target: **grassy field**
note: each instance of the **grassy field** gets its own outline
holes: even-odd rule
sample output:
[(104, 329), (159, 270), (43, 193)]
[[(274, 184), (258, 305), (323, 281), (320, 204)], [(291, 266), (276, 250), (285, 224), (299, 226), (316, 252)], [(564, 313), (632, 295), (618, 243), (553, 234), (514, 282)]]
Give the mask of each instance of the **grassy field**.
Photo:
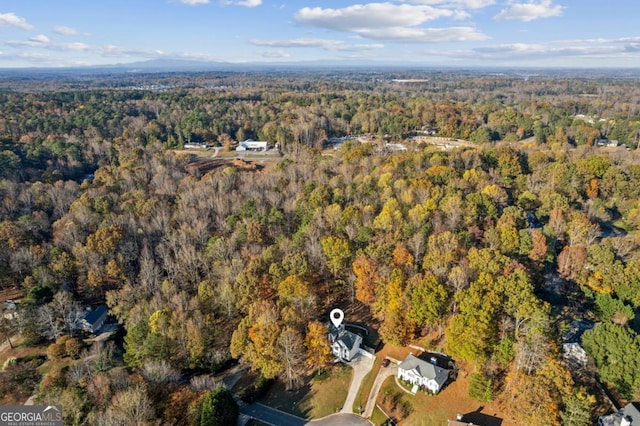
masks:
[(265, 398), (259, 401), (272, 407), (309, 419), (320, 418), (332, 414), (341, 409), (346, 398), (353, 373), (350, 367), (339, 364), (332, 367), (330, 375), (321, 380), (308, 379), (302, 387), (296, 391), (286, 391), (282, 382), (276, 382)]
[(378, 407), (375, 407), (371, 417), (369, 420), (375, 425), (377, 426), (381, 426), (388, 418)]
[(458, 414), (462, 414), (465, 421), (472, 422), (486, 426), (516, 426), (502, 416), (500, 408), (496, 402), (483, 403), (474, 400), (467, 396), (468, 379), (461, 375), (457, 380), (446, 387), (437, 395), (429, 395), (423, 392), (419, 392), (415, 395), (407, 394), (399, 389), (393, 377), (389, 377), (383, 385), (380, 395), (386, 392), (401, 394), (401, 400), (408, 402), (411, 406), (411, 414), (400, 424), (408, 426), (440, 426), (446, 424), (449, 419), (454, 420)]
[(38, 346), (25, 347), (21, 347), (18, 340), (18, 343), (11, 341), (15, 344), (13, 349), (7, 347), (5, 350), (0, 353), (0, 367), (4, 365), (7, 360), (12, 357), (19, 358), (17, 359), (31, 356), (46, 355), (47, 346), (42, 345)]

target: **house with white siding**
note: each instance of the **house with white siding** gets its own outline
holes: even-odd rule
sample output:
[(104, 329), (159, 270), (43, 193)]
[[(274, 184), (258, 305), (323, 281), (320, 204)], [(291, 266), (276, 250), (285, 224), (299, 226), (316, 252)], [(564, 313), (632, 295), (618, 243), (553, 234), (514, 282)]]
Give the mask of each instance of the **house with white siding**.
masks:
[(329, 326), (329, 333), (328, 337), (331, 349), (333, 355), (342, 360), (348, 362), (355, 358), (355, 356), (359, 353), (361, 345), (363, 341), (363, 337), (346, 329), (342, 323), (339, 327)]
[(264, 141), (255, 141), (251, 139), (248, 139), (240, 143), (236, 149), (236, 151), (266, 151), (268, 148), (268, 142)]
[(419, 387), (436, 395), (448, 381), (451, 371), (438, 366), (434, 363), (427, 362), (411, 354), (409, 354), (398, 366), (398, 378)]

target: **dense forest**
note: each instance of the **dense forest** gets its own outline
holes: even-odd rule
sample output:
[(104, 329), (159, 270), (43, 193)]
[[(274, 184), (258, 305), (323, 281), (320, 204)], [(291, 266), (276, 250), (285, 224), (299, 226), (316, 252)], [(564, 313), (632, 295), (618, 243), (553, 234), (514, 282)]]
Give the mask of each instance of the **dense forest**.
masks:
[[(279, 378), (295, 389), (304, 374), (327, 366), (326, 319), (332, 305), (343, 303), (365, 306), (384, 344), (403, 345), (419, 340), (453, 356), (472, 377), (474, 398), (501, 401), (512, 423), (531, 425), (588, 425), (607, 409), (598, 381), (618, 403), (640, 399), (640, 322), (635, 318), (640, 302), (640, 82), (625, 78), (529, 77), (485, 74), (425, 73), (403, 82), (406, 74), (382, 73), (244, 73), (126, 76), (89, 83), (39, 80), (28, 87), (20, 80), (0, 93), (0, 286), (23, 293), (15, 318), (2, 317), (1, 332), (9, 340), (19, 335), (23, 346), (47, 346), (47, 358), (60, 361), (43, 377), (34, 358), (6, 360), (0, 381), (3, 403), (21, 402), (36, 389), (39, 402), (63, 404), (67, 424), (100, 424), (108, 418), (126, 424), (204, 424), (218, 389), (209, 377), (239, 358), (266, 379)], [(235, 142), (252, 138), (279, 145), (280, 152), (248, 170), (231, 165), (204, 172), (187, 167), (198, 155), (182, 149), (190, 141), (218, 145), (231, 156)], [(368, 133), (391, 142), (406, 141), (420, 129), (434, 129), (440, 137), (465, 139), (475, 146), (448, 150), (408, 142), (408, 151), (390, 153), (374, 143), (345, 142), (339, 149), (324, 149), (327, 138)], [(84, 307), (105, 304), (122, 328), (113, 339), (88, 346), (75, 329)], [(574, 369), (561, 357), (563, 336), (573, 320), (589, 320), (597, 325), (583, 334), (582, 345), (592, 360), (586, 368)], [(618, 140), (617, 148), (597, 146), (600, 140)]]

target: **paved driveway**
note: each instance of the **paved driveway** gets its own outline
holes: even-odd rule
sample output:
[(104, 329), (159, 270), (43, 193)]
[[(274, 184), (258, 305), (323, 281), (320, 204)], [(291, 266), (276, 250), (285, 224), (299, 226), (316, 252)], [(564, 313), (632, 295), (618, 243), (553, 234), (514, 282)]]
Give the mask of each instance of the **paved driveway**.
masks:
[(383, 383), (387, 377), (391, 376), (396, 375), (398, 370), (398, 366), (394, 363), (390, 363), (388, 367), (383, 367), (379, 370), (368, 398), (363, 417), (370, 418), (372, 414), (375, 407), (377, 396)]
[(360, 354), (359, 356), (347, 364), (352, 367), (354, 371), (348, 394), (343, 407), (340, 413), (353, 413), (353, 405), (357, 396), (362, 381), (366, 375), (373, 367), (375, 359), (371, 359)]
[(321, 419), (310, 421), (312, 422), (307, 423), (308, 426), (372, 426), (372, 423), (368, 420), (354, 414), (337, 413), (339, 414), (334, 414)]

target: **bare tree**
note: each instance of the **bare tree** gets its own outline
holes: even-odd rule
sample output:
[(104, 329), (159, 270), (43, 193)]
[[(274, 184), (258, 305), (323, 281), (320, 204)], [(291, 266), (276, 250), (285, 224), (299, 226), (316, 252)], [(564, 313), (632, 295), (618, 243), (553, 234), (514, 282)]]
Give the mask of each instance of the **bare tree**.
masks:
[(305, 352), (301, 336), (297, 331), (288, 327), (281, 333), (277, 343), (278, 351), (282, 359), (284, 366), (284, 373), (287, 383), (287, 390), (296, 389), (300, 383), (300, 376), (304, 365), (303, 361), (305, 358)]
[(40, 319), (39, 323), (41, 332), (43, 336), (49, 339), (56, 339), (63, 334), (73, 334), (79, 328), (84, 312), (79, 303), (74, 300), (69, 292), (63, 291), (59, 291), (54, 297), (52, 301), (38, 309)]
[(181, 378), (180, 372), (174, 368), (165, 360), (150, 360), (144, 363), (142, 370), (142, 374), (149, 382), (161, 384), (165, 384), (178, 382)]
[(146, 425), (151, 424), (155, 414), (152, 401), (148, 396), (145, 387), (138, 386), (119, 392), (112, 398), (111, 405), (106, 411), (104, 416), (99, 416), (99, 426), (113, 426), (126, 424), (133, 425)]

